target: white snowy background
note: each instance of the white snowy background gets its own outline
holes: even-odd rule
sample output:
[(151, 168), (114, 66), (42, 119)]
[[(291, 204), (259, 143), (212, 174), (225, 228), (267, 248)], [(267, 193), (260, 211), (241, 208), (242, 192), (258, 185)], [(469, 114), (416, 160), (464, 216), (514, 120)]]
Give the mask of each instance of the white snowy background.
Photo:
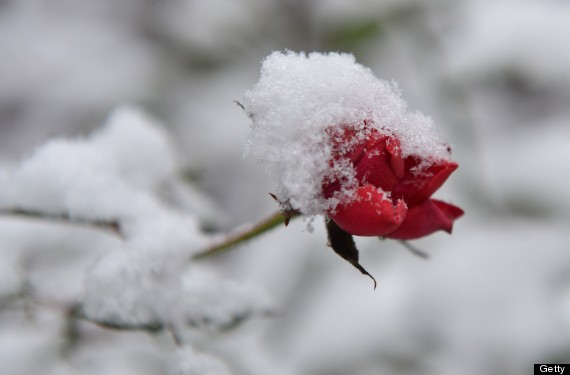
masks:
[[(534, 362), (570, 362), (570, 21), (570, 3), (559, 0), (366, 1), (332, 0), (6, 0), (0, 1), (0, 175), (0, 232), (0, 374), (305, 374), (309, 375), (436, 374), (529, 374)], [(410, 107), (430, 115), (451, 144), (460, 167), (436, 196), (464, 208), (467, 214), (456, 223), (453, 235), (438, 233), (413, 243), (431, 255), (428, 261), (413, 256), (396, 242), (357, 238), (362, 264), (378, 279), (378, 289), (328, 248), (320, 220), (311, 234), (300, 219), (220, 256), (189, 263), (190, 256), (231, 228), (261, 219), (276, 210), (269, 179), (260, 165), (242, 157), (250, 122), (235, 103), (258, 79), (261, 60), (273, 50), (350, 51), (380, 78), (397, 80)], [(97, 222), (103, 226), (65, 224), (62, 215), (79, 222)], [(36, 212), (52, 215), (50, 220), (29, 217)]]

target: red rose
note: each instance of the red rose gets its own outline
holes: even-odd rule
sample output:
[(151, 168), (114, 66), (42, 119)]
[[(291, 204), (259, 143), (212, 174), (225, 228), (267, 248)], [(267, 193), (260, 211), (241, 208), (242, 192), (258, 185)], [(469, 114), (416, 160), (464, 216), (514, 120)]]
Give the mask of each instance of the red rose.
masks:
[[(365, 130), (369, 134), (361, 141), (357, 141), (355, 128), (347, 126), (338, 134), (331, 134), (333, 141), (331, 166), (348, 162), (353, 166), (356, 176), (356, 196), (349, 201), (342, 202), (326, 214), (342, 229), (351, 234), (361, 236), (376, 236), (404, 240), (414, 239), (428, 235), (438, 230), (444, 230), (451, 233), (453, 222), (464, 213), (462, 209), (447, 203), (430, 198), (459, 165), (449, 160), (426, 160), (413, 155), (403, 158), (399, 140), (394, 136), (382, 134), (376, 129), (367, 129), (365, 121)], [(340, 193), (346, 181), (340, 181), (333, 178), (323, 184), (323, 196), (328, 199)]]

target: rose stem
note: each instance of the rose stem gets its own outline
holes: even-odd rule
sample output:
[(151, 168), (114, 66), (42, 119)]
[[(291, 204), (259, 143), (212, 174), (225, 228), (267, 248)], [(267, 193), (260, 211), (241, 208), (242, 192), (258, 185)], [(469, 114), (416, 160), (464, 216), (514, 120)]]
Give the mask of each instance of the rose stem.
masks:
[(229, 235), (220, 242), (210, 246), (204, 250), (197, 253), (192, 256), (193, 260), (201, 259), (224, 252), (237, 245), (250, 239), (266, 232), (278, 226), (286, 223), (289, 219), (301, 216), (297, 214), (286, 216), (284, 216), (282, 212), (278, 211), (265, 219), (246, 229), (239, 229), (234, 233)]

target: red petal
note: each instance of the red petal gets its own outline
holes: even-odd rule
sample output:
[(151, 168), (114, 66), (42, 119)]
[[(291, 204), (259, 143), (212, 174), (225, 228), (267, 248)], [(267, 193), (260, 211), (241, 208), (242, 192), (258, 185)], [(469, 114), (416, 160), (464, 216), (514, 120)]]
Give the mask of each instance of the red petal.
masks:
[(338, 205), (334, 213), (329, 213), (329, 215), (339, 227), (347, 232), (359, 236), (382, 236), (393, 231), (401, 225), (405, 218), (407, 209), (405, 204), (401, 199), (394, 205), (391, 200), (386, 198), (384, 193), (379, 192), (377, 188), (370, 185), (359, 187), (356, 193), (357, 197), (355, 201), (347, 204), (342, 204)]
[(398, 182), (404, 175), (404, 161), (401, 157), (400, 145), (398, 140), (382, 134), (374, 130), (364, 144), (357, 147), (351, 158), (355, 167), (357, 180), (362, 184), (370, 184), (380, 188), (385, 191), (392, 191)]
[(414, 169), (419, 162), (415, 157), (408, 157), (405, 161), (405, 177), (397, 184), (393, 190), (393, 197), (396, 199), (404, 199), (410, 208), (415, 206), (430, 198), (435, 191), (440, 188), (450, 175), (454, 171), (458, 168), (458, 164), (450, 161), (443, 161), (437, 164), (431, 166), (425, 170), (416, 171)]
[(401, 149), (400, 144), (398, 140), (394, 138), (389, 138), (386, 144), (386, 148), (391, 155), (390, 160), (390, 164), (394, 173), (398, 179), (404, 178), (405, 173), (405, 164), (404, 160), (401, 155)]
[[(369, 135), (360, 142), (347, 150), (343, 149), (345, 145), (350, 143), (356, 136), (356, 128), (348, 126), (339, 131), (329, 130), (333, 145), (333, 159), (329, 161), (331, 168), (338, 159), (348, 159), (353, 164), (358, 182), (360, 186), (367, 185), (372, 185), (380, 188), (384, 191), (390, 191), (395, 187), (399, 180), (404, 174), (404, 162), (401, 157), (400, 144), (397, 139), (382, 134), (373, 128)], [(336, 191), (340, 190), (344, 182), (336, 179), (323, 182), (323, 194), (326, 198), (330, 198)]]
[(384, 191), (391, 191), (397, 183), (398, 179), (391, 167), (388, 152), (385, 150), (384, 143), (377, 145), (373, 150), (366, 150), (363, 155), (355, 166), (357, 180), (362, 184), (369, 184), (380, 188)]
[(455, 220), (463, 215), (464, 211), (458, 207), (435, 199), (430, 199), (419, 205), (408, 209), (406, 217), (402, 224), (393, 232), (385, 236), (388, 238), (407, 240), (419, 238), (430, 234), (441, 229), (451, 234), (453, 223)]

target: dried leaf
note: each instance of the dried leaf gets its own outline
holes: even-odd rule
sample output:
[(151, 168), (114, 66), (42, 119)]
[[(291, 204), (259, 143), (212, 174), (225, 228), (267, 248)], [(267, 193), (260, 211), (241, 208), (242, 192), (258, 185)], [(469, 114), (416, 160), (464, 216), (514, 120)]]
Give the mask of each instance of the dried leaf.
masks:
[(328, 244), (337, 254), (350, 263), (363, 274), (368, 276), (374, 281), (374, 289), (376, 289), (377, 283), (374, 277), (363, 268), (359, 263), (359, 253), (357, 249), (352, 235), (342, 229), (331, 219), (327, 217), (325, 219), (328, 236)]

